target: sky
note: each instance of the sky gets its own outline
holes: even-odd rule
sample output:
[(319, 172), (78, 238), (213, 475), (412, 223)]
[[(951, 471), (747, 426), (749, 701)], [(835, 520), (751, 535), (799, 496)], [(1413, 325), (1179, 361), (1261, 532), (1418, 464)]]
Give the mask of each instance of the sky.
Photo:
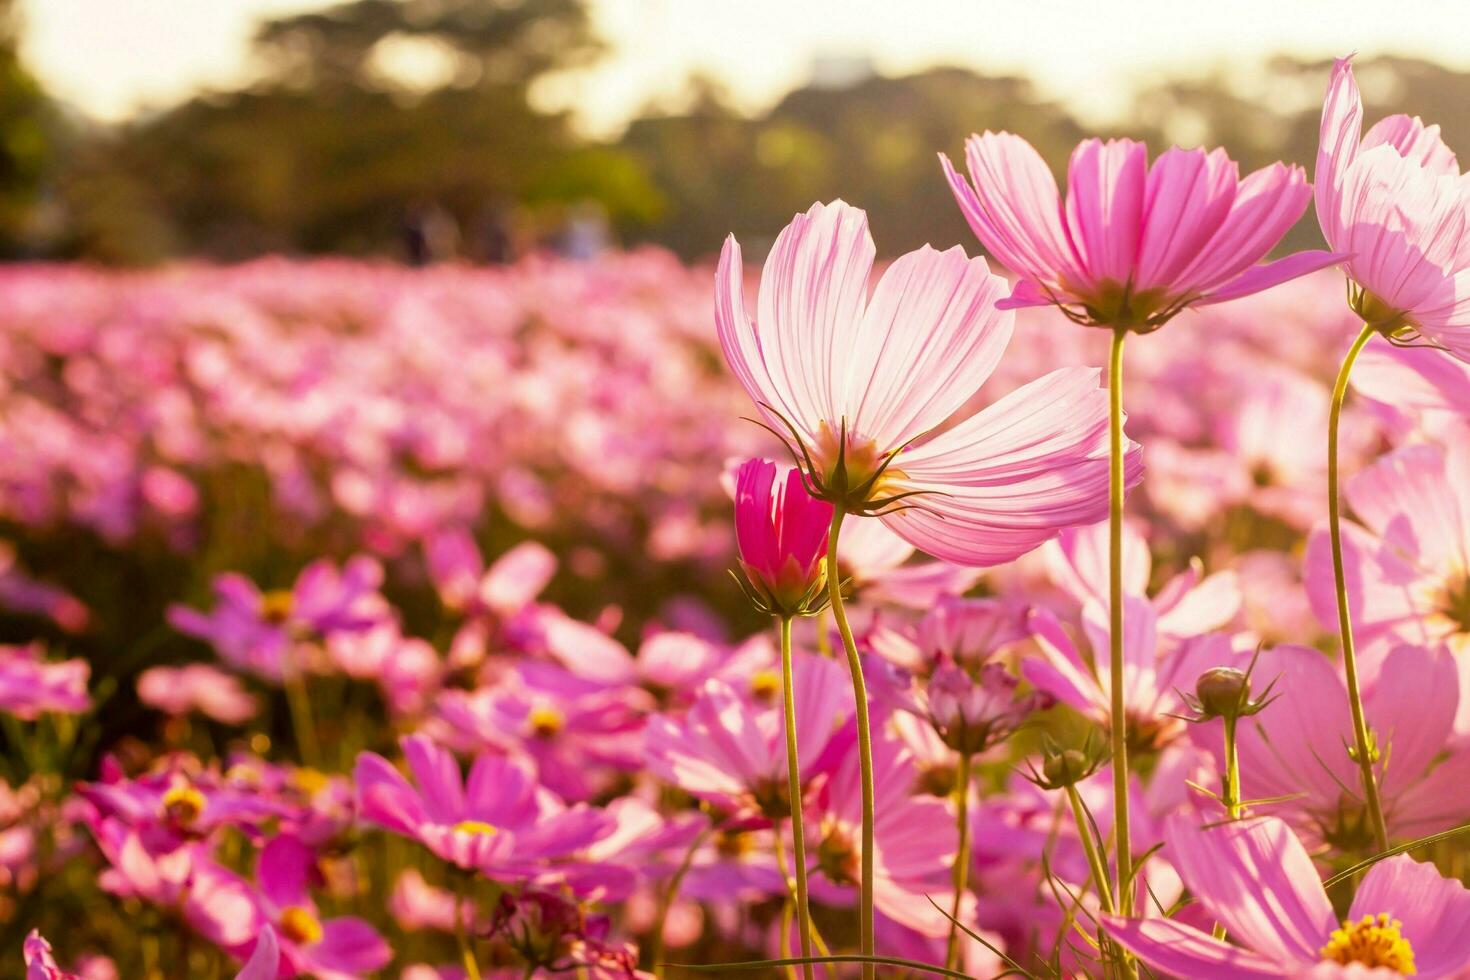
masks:
[[(543, 98), (575, 109), (586, 130), (610, 134), (648, 103), (675, 100), (687, 75), (696, 70), (722, 81), (740, 106), (757, 111), (809, 78), (814, 58), (870, 58), (881, 72), (902, 72), (941, 63), (1030, 75), (1046, 93), (1100, 119), (1123, 106), (1129, 89), (1164, 74), (1195, 74), (1223, 67), (1244, 72), (1265, 56), (1282, 52), (1318, 58), (1352, 52), (1418, 55), (1470, 70), (1470, 0), (885, 0), (588, 0), (596, 22), (613, 51), (594, 71), (548, 88)], [(248, 41), (256, 24), (272, 16), (329, 6), (329, 0), (20, 0), (25, 22), (24, 57), (52, 91), (100, 120), (116, 120), (185, 98), (198, 88), (237, 85), (249, 78)]]

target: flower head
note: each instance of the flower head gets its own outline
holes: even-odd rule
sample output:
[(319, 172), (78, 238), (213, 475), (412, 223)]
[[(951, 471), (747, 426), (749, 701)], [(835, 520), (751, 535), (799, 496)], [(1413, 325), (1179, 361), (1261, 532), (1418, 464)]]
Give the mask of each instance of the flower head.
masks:
[(742, 464), (737, 473), (735, 519), (740, 564), (748, 582), (753, 603), (776, 616), (804, 615), (821, 609), (824, 583), (823, 561), (826, 555), (826, 539), (833, 509), (830, 503), (811, 497), (806, 491), (800, 471), (788, 469), (782, 477), (780, 466), (767, 460), (751, 459)]
[(957, 173), (947, 157), (940, 156), (949, 184), (972, 229), (990, 253), (1021, 278), (1003, 307), (1056, 306), (1078, 323), (1143, 332), (1155, 330), (1183, 310), (1245, 296), (1334, 263), (1340, 256), (1306, 251), (1262, 266), (1256, 266), (1303, 213), (1311, 196), (1302, 168), (1276, 163), (1240, 179), (1238, 165), (1222, 150), (1170, 148), (1149, 165), (1146, 145), (1130, 140), (1086, 140), (1076, 147), (1069, 162), (1067, 199), (1063, 204), (1050, 169), (1036, 150), (1018, 135), (988, 132), (970, 137), (965, 150), (971, 181)]
[(1382, 119), (1360, 136), (1364, 109), (1349, 58), (1336, 61), (1323, 108), (1315, 178), (1316, 211), (1324, 236), (1332, 249), (1349, 254), (1344, 263), (1350, 283), (1350, 306), (1391, 340), (1401, 341), (1420, 336), (1464, 359), (1470, 359), (1470, 189), (1462, 175), (1455, 155), (1443, 142), (1437, 125), (1426, 125), (1417, 117), (1394, 115)]
[[(716, 276), (716, 322), (726, 360), (771, 429), (788, 443), (811, 493), (853, 514), (876, 514), (903, 539), (936, 557), (968, 565), (996, 565), (1029, 551), (1064, 527), (1101, 519), (1106, 505), (1107, 400), (1093, 370), (1061, 370), (1034, 381), (922, 444), (915, 444), (964, 407), (995, 367), (1011, 336), (1013, 315), (995, 308), (1005, 284), (979, 258), (969, 259), (959, 247), (940, 253), (926, 246), (891, 263), (869, 298), (867, 284), (875, 252), (863, 212), (840, 202), (815, 205), (783, 229), (765, 263), (755, 321), (745, 312), (741, 250), (734, 238), (727, 239)], [(1142, 471), (1136, 446), (1126, 459), (1131, 481)]]
[(1291, 976), (1358, 977), (1373, 969), (1428, 978), (1461, 976), (1470, 963), (1470, 949), (1462, 939), (1470, 925), (1470, 892), (1456, 880), (1443, 878), (1433, 865), (1399, 855), (1377, 863), (1365, 875), (1345, 918), (1338, 919), (1308, 853), (1283, 822), (1271, 818), (1247, 819), (1200, 830), (1193, 816), (1179, 813), (1166, 826), (1167, 854), (1205, 912), (1223, 925), (1234, 946), (1178, 920), (1163, 918), (1127, 919), (1104, 915), (1100, 921), (1111, 936), (1157, 971), (1177, 976), (1246, 977)]

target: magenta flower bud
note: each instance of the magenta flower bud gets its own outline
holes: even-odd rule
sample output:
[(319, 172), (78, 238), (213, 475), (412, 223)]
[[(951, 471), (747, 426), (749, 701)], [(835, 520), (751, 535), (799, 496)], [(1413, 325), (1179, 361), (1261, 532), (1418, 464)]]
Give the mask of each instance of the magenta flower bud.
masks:
[(800, 472), (790, 468), (778, 484), (777, 477), (780, 467), (768, 460), (752, 459), (742, 464), (737, 473), (735, 520), (740, 565), (749, 584), (751, 597), (759, 608), (776, 616), (806, 615), (820, 608), (825, 584), (823, 561), (826, 554), (827, 535), (833, 512), (831, 504), (811, 497), (804, 487)]

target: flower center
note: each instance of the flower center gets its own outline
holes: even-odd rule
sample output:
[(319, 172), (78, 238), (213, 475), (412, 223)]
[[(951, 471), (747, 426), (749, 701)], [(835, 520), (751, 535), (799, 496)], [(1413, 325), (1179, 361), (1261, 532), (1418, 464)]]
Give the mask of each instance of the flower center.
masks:
[(262, 594), (260, 602), (260, 615), (268, 622), (279, 625), (285, 623), (292, 613), (294, 605), (294, 597), (292, 592), (288, 590), (273, 590)]
[(1417, 973), (1411, 944), (1401, 935), (1401, 923), (1380, 912), (1378, 916), (1366, 915), (1356, 922), (1343, 921), (1342, 927), (1332, 933), (1321, 952), (1324, 963), (1353, 964), (1391, 969), (1402, 975), (1413, 975)]
[(565, 718), (562, 713), (553, 708), (545, 706), (535, 706), (529, 714), (529, 725), (532, 732), (539, 738), (548, 739), (558, 734), (565, 727)]
[(201, 792), (189, 785), (180, 785), (170, 789), (163, 795), (162, 804), (165, 812), (171, 820), (182, 826), (191, 825), (201, 816), (206, 806), (206, 800)]
[(283, 910), (280, 919), (280, 926), (282, 934), (293, 942), (304, 945), (316, 944), (324, 937), (321, 923), (311, 911), (299, 906), (290, 906)]
[(291, 781), (295, 788), (309, 796), (313, 796), (330, 786), (330, 780), (326, 775), (317, 769), (306, 767), (302, 767), (294, 770), (291, 775)]
[(759, 670), (752, 675), (750, 681), (750, 692), (753, 698), (759, 701), (766, 702), (773, 701), (782, 688), (780, 678), (774, 670)]
[(1458, 581), (1445, 589), (1441, 597), (1439, 611), (1457, 627), (1457, 632), (1470, 632), (1470, 576), (1461, 576)]
[(883, 499), (896, 492), (894, 482), (903, 478), (904, 473), (888, 464), (888, 455), (880, 449), (874, 440), (849, 432), (844, 437), (824, 421), (819, 428), (816, 444), (810, 452), (815, 471), (814, 480), (820, 487), (824, 498), (834, 502), (840, 501), (851, 511), (862, 512), (863, 505)]
[(474, 835), (492, 836), (498, 833), (498, 829), (493, 825), (483, 821), (475, 820), (463, 820), (454, 825), (454, 830)]
[(822, 872), (828, 879), (837, 884), (855, 884), (859, 881), (860, 863), (860, 855), (850, 835), (839, 827), (832, 827), (824, 835), (817, 849), (817, 864)]

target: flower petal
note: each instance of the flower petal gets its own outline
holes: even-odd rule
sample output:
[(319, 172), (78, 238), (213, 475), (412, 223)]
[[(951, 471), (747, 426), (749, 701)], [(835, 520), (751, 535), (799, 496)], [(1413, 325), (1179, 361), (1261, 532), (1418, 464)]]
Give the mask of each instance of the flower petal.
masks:
[(1198, 980), (1247, 980), (1251, 978), (1278, 978), (1283, 976), (1283, 965), (1250, 952), (1224, 943), (1188, 925), (1164, 918), (1130, 919), (1102, 915), (1099, 920), (1109, 935), (1151, 967), (1170, 975)]

